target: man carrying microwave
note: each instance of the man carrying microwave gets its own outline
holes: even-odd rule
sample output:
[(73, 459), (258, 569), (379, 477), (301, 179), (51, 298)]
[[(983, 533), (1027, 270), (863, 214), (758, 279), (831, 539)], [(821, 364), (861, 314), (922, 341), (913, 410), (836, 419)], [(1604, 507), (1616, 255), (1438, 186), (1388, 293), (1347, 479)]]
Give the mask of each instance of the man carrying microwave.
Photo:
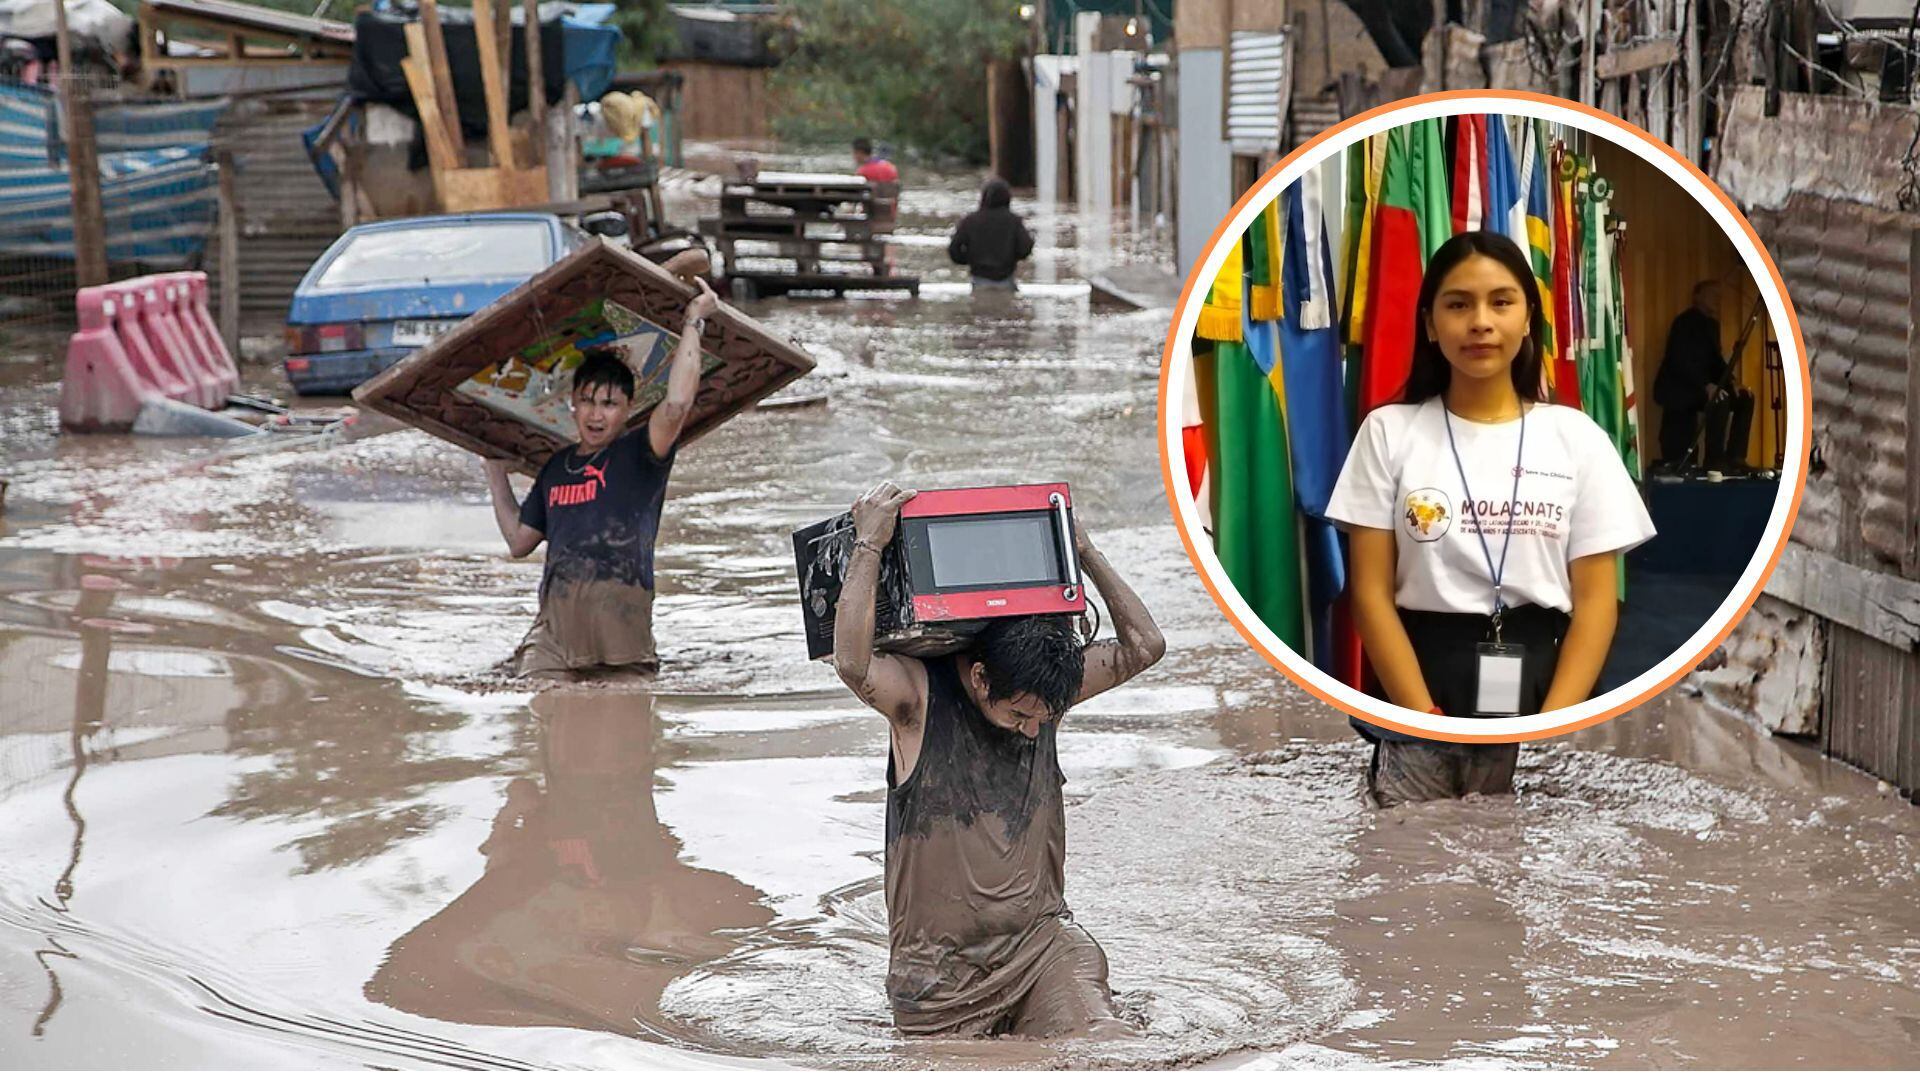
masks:
[(834, 667), (844, 683), (890, 721), (884, 886), (890, 925), (889, 997), (896, 1025), (903, 1033), (952, 1036), (1018, 1035), (1032, 1037), (1128, 1030), (1114, 1014), (1103, 949), (1074, 920), (1064, 901), (1065, 819), (1055, 732), (1067, 708), (1130, 680), (1163, 657), (1165, 641), (1141, 601), (1076, 525), (1073, 538), (1079, 563), (1108, 605), (1118, 639), (1082, 644), (1068, 615), (1034, 615), (991, 620), (965, 653), (922, 660), (874, 650), (875, 595), (882, 551), (895, 534), (901, 507), (918, 493), (884, 481), (853, 504), (854, 544), (834, 617)]

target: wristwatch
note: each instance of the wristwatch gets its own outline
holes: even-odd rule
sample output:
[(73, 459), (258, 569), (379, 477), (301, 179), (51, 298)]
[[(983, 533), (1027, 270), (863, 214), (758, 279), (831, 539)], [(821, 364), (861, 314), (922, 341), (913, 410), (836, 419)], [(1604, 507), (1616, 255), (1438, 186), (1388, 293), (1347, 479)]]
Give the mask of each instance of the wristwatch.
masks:
[(692, 318), (685, 321), (683, 328), (683, 332), (690, 332), (696, 335), (703, 335), (706, 324), (706, 318), (702, 316)]

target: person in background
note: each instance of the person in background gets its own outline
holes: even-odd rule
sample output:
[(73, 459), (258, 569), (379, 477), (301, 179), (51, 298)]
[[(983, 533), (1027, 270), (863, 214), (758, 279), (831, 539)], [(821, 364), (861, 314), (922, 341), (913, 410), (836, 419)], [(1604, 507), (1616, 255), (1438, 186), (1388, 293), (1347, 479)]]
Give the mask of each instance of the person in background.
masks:
[(1018, 215), (1010, 209), (1011, 189), (1004, 180), (994, 176), (984, 184), (979, 208), (965, 216), (958, 224), (949, 243), (948, 253), (953, 262), (969, 267), (974, 289), (1014, 289), (1017, 264), (1033, 252), (1033, 238)]
[(884, 154), (877, 154), (871, 141), (863, 136), (853, 140), (852, 148), (856, 174), (875, 184), (897, 184), (899, 180), (899, 171)]
[(1701, 280), (1693, 289), (1693, 304), (1673, 319), (1654, 387), (1654, 398), (1663, 410), (1660, 430), (1661, 468), (1682, 473), (1692, 464), (1703, 411), (1706, 418), (1705, 468), (1724, 472), (1743, 464), (1754, 408), (1754, 399), (1750, 391), (1730, 388), (1731, 365), (1721, 354), (1719, 283)]

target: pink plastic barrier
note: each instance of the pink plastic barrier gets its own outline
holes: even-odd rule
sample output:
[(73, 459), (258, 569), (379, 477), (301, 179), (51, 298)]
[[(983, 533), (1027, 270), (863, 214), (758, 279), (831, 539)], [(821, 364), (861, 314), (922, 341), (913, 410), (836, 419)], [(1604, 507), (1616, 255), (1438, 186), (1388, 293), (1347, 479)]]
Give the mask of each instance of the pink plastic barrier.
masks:
[(61, 425), (69, 430), (94, 431), (129, 427), (144, 398), (163, 394), (129, 355), (117, 333), (118, 304), (110, 294), (111, 286), (97, 286), (80, 290), (76, 297), (79, 328), (70, 340), (60, 398)]
[(218, 376), (221, 395), (226, 396), (238, 391), (240, 382), (238, 370), (221, 337), (208, 307), (208, 276), (203, 271), (183, 271), (165, 275), (175, 283), (177, 296), (176, 316), (194, 343), (205, 365)]
[(82, 289), (76, 295), (79, 328), (71, 337), (62, 386), (60, 412), (63, 427), (77, 431), (129, 430), (145, 399), (161, 396), (216, 410), (238, 386), (238, 372), (206, 309), (206, 275), (197, 271), (154, 275)]

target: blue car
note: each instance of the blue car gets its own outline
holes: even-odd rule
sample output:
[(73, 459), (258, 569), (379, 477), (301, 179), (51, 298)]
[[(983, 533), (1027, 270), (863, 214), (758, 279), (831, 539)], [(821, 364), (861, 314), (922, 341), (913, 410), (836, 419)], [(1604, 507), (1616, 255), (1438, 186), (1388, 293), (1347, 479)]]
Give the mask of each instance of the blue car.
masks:
[(587, 235), (548, 213), (496, 212), (387, 220), (355, 226), (346, 232), (313, 264), (294, 293), (287, 320), (285, 372), (296, 393), (304, 395), (344, 395), (588, 241)]

